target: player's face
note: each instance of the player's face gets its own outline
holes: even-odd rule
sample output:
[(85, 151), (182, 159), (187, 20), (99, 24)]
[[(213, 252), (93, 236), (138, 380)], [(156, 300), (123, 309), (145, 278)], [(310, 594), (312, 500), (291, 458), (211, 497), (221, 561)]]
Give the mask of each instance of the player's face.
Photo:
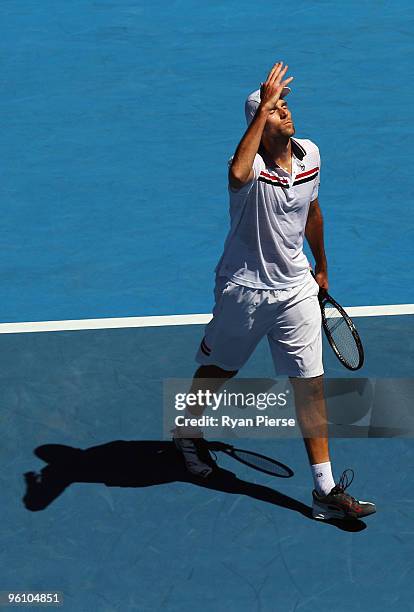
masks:
[(277, 103), (277, 108), (273, 111), (270, 112), (263, 132), (270, 138), (291, 137), (295, 132), (295, 130), (290, 111), (285, 100), (281, 98)]

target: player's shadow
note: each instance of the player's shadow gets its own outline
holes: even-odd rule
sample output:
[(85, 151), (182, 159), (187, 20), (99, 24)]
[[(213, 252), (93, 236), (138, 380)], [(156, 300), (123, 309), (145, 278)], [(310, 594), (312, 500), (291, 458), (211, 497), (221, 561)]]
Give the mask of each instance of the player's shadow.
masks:
[[(83, 450), (63, 445), (51, 444), (42, 445), (35, 449), (34, 454), (48, 464), (39, 472), (25, 472), (26, 490), (23, 500), (25, 507), (32, 511), (44, 510), (73, 483), (102, 483), (107, 486), (122, 487), (146, 487), (178, 481), (232, 494), (244, 495), (298, 512), (308, 519), (312, 519), (312, 511), (309, 506), (272, 488), (240, 479), (231, 471), (220, 468), (211, 461), (214, 467), (212, 475), (207, 479), (192, 477), (185, 468), (181, 454), (177, 451), (173, 442), (163, 441), (115, 441)], [(349, 521), (333, 520), (323, 524), (331, 524), (343, 530), (355, 532), (365, 529), (366, 525), (363, 521)]]

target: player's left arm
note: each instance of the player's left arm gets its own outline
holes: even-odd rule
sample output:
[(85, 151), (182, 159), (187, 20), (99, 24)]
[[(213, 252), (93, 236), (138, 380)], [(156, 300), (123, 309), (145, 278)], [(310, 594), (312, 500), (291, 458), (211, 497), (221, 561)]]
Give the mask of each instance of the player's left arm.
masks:
[(305, 235), (315, 260), (315, 278), (321, 288), (327, 291), (328, 289), (328, 281), (327, 262), (324, 245), (323, 218), (318, 199), (317, 197), (310, 204), (305, 230)]

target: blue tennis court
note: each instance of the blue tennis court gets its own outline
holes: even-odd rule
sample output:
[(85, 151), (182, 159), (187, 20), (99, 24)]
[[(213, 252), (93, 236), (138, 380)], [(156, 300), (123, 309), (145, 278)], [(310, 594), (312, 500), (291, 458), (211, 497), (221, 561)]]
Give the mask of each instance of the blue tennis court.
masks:
[[(348, 466), (356, 470), (354, 489), (377, 503), (378, 514), (356, 524), (324, 524), (311, 519), (311, 477), (302, 440), (242, 440), (243, 447), (273, 457), (295, 472), (292, 478), (277, 478), (255, 471), (218, 452), (221, 478), (201, 483), (187, 475), (172, 443), (163, 437), (163, 381), (172, 378), (191, 378), (196, 366), (193, 359), (205, 327), (195, 315), (209, 315), (213, 304), (213, 272), (228, 229), (227, 164), (245, 128), (243, 102), (277, 59), (285, 60), (294, 78), (289, 102), (299, 138), (312, 138), (322, 151), (320, 202), (323, 211), (332, 294), (353, 311), (366, 349), (365, 365), (355, 376), (409, 380), (413, 370), (414, 295), (412, 286), (413, 234), (411, 125), (414, 105), (412, 84), (414, 11), (410, 2), (349, 2), (344, 10), (338, 3), (302, 1), (282, 6), (243, 0), (204, 4), (188, 1), (146, 3), (133, 0), (82, 2), (4, 0), (1, 7), (2, 94), (2, 248), (0, 320), (3, 442), (1, 448), (2, 515), (0, 592), (62, 592), (65, 611), (179, 611), (300, 612), (412, 610), (413, 482), (414, 445), (412, 438), (332, 439), (331, 450), (335, 476)], [(274, 374), (267, 344), (262, 343), (239, 376), (271, 378)], [(323, 357), (327, 376), (342, 377), (345, 372), (326, 344)]]

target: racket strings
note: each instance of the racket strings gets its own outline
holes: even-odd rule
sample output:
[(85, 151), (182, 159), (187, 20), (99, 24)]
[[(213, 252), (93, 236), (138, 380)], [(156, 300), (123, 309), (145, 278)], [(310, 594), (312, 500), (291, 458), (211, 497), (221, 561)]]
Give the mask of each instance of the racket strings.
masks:
[(328, 303), (324, 304), (324, 325), (327, 331), (341, 356), (352, 368), (356, 368), (359, 364), (360, 360), (360, 352), (356, 341), (351, 329), (346, 320), (341, 314), (336, 307)]

